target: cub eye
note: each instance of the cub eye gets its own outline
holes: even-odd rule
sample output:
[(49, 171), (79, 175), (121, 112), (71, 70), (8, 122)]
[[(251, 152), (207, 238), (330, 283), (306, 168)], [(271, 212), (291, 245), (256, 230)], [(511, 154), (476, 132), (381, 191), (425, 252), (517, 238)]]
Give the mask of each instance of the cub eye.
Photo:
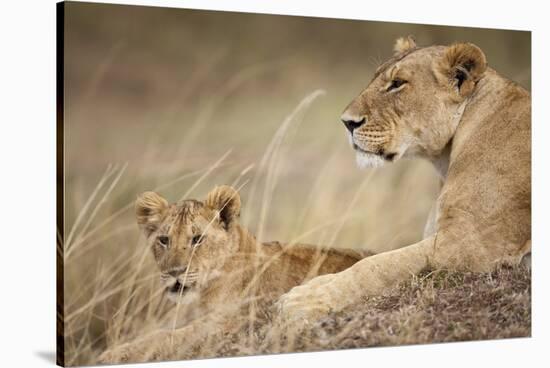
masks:
[(200, 241), (204, 239), (204, 236), (198, 235), (197, 235), (193, 237), (191, 242), (193, 246), (194, 245), (198, 245)]
[(394, 90), (400, 87), (406, 83), (407, 83), (407, 81), (400, 79), (393, 79), (389, 87), (387, 89), (388, 92), (392, 90)]
[(164, 247), (167, 248), (169, 244), (169, 237), (167, 236), (159, 236), (158, 239), (159, 243)]

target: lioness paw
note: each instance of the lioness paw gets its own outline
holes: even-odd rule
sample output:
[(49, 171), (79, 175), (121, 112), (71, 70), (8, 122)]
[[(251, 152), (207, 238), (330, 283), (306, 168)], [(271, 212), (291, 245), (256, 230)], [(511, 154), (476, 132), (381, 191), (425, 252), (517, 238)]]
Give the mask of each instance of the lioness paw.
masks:
[(279, 323), (285, 326), (300, 329), (312, 324), (332, 311), (340, 311), (346, 304), (345, 297), (338, 287), (341, 278), (340, 274), (331, 274), (318, 277), (311, 280), (305, 284), (292, 289), (287, 293), (280, 297), (276, 304), (277, 316)]

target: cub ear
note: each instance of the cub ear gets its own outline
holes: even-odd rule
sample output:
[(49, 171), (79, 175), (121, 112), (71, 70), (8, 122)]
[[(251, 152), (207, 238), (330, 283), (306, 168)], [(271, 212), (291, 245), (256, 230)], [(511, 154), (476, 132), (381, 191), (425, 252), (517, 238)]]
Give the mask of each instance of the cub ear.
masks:
[(135, 205), (135, 211), (137, 223), (144, 233), (148, 236), (159, 228), (158, 227), (162, 221), (165, 213), (168, 208), (168, 202), (162, 197), (154, 192), (148, 191), (138, 195)]
[(216, 187), (208, 193), (206, 200), (206, 205), (218, 211), (221, 219), (226, 229), (227, 229), (237, 221), (240, 214), (241, 202), (239, 193), (232, 187), (223, 185)]
[(415, 40), (413, 36), (410, 35), (406, 37), (401, 37), (396, 40), (394, 44), (393, 50), (395, 55), (400, 54), (415, 48), (417, 47)]
[(448, 47), (438, 65), (439, 73), (457, 89), (460, 96), (464, 98), (470, 95), (474, 90), (477, 83), (482, 77), (487, 67), (487, 63), (485, 55), (481, 49), (475, 45), (470, 43), (458, 43)]

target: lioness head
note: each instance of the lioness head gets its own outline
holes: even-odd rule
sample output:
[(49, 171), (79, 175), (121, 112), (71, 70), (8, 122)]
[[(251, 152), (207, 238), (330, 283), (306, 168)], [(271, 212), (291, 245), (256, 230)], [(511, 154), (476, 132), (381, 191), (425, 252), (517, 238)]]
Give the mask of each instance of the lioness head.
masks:
[(171, 300), (188, 302), (196, 296), (196, 291), (213, 277), (225, 260), (237, 246), (234, 240), (235, 228), (239, 215), (241, 203), (239, 194), (232, 188), (227, 186), (220, 186), (211, 191), (204, 202), (193, 200), (184, 200), (174, 204), (169, 204), (163, 197), (153, 192), (146, 192), (138, 196), (135, 207), (137, 222), (146, 238), (161, 272), (161, 280), (166, 292)]
[(379, 166), (406, 156), (437, 157), (453, 137), (468, 98), (475, 92), (478, 82), (484, 75), (487, 65), (484, 53), (475, 45), (468, 43), (460, 43), (450, 46), (417, 47), (413, 38), (398, 39), (394, 48), (396, 54), (376, 70), (374, 77), (368, 86), (351, 102), (342, 115), (342, 120), (348, 131), (350, 142), (356, 153), (357, 162), (360, 167)]

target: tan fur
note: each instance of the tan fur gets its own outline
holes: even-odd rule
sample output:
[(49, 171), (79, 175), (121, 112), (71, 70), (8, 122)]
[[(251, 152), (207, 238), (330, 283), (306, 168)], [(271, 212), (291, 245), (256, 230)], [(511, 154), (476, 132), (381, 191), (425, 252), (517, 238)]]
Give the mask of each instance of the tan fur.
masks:
[(401, 37), (397, 39), (394, 45), (394, 50), (395, 54), (400, 54), (416, 48), (416, 43), (414, 39), (410, 34), (409, 36), (405, 37)]
[[(425, 239), (413, 245), (367, 258), (339, 274), (321, 276), (293, 289), (279, 300), (282, 322), (315, 319), (330, 310), (338, 311), (366, 296), (375, 295), (428, 267), (460, 270), (489, 271), (501, 263), (518, 264), (530, 250), (531, 224), (531, 95), (524, 89), (487, 66), (485, 55), (477, 46), (469, 43), (460, 43), (456, 45), (406, 48), (382, 65), (369, 85), (347, 108), (342, 117), (353, 130), (350, 135), (360, 166), (376, 166), (405, 157), (422, 157), (431, 161), (439, 173), (442, 181), (442, 188), (425, 230)], [(395, 80), (407, 81), (395, 89), (389, 88)]]
[[(371, 253), (340, 249), (329, 249), (301, 244), (261, 243), (238, 223), (241, 203), (239, 194), (232, 187), (220, 186), (211, 191), (204, 202), (186, 200), (170, 205), (156, 193), (147, 192), (138, 197), (136, 204), (136, 218), (154, 255), (162, 275), (161, 279), (168, 295), (175, 301), (193, 305), (193, 310), (200, 311), (200, 315), (193, 316), (198, 322), (173, 333), (163, 332), (155, 336), (156, 341), (149, 339), (121, 347), (103, 354), (102, 362), (141, 361), (152, 359), (168, 359), (177, 349), (177, 343), (171, 352), (167, 351), (167, 344), (162, 344), (162, 339), (175, 339), (183, 345), (188, 337), (196, 342), (202, 326), (199, 316), (217, 312), (223, 305), (223, 314), (231, 316), (229, 322), (238, 315), (248, 315), (252, 312), (255, 318), (263, 318), (272, 302), (293, 287), (318, 275), (342, 271)], [(173, 286), (177, 283), (190, 288), (175, 291)], [(165, 235), (170, 242), (165, 246), (159, 239)], [(193, 239), (200, 240), (194, 245)]]

